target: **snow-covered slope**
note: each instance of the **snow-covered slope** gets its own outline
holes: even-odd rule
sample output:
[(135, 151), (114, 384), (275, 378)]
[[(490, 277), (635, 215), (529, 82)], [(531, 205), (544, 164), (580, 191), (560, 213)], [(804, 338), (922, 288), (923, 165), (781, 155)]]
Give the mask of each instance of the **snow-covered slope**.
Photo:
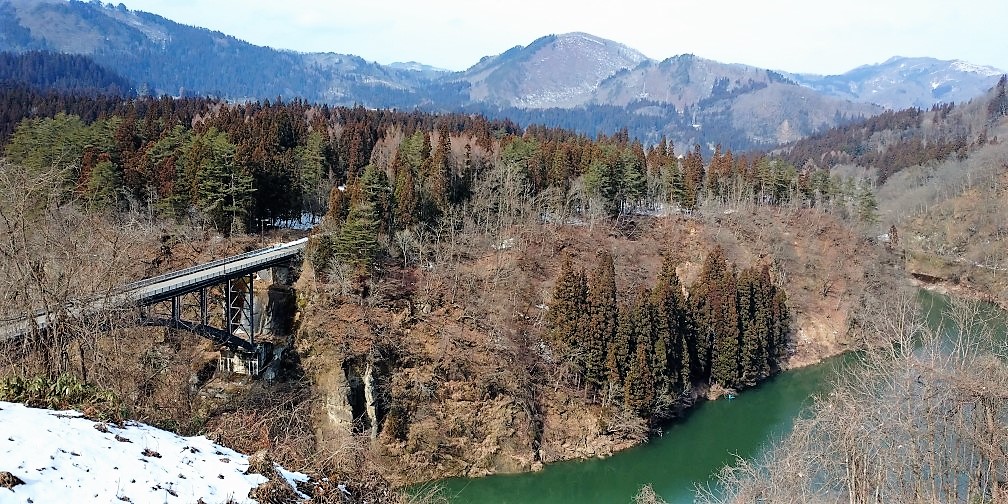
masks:
[[(0, 503), (119, 502), (148, 503), (194, 503), (201, 499), (208, 504), (232, 501), (240, 503), (257, 502), (248, 497), (251, 490), (268, 480), (264, 475), (246, 473), (249, 468), (249, 457), (213, 443), (204, 437), (183, 437), (142, 424), (129, 423), (122, 427), (95, 422), (84, 418), (76, 411), (58, 411), (30, 408), (20, 404), (0, 402), (0, 473), (7, 472), (24, 482), (9, 489), (0, 487)], [(294, 487), (296, 480), (307, 481), (309, 477), (276, 467), (277, 471)]]
[(902, 57), (896, 56), (880, 64), (864, 65), (840, 75), (825, 76), (806, 74), (787, 74), (790, 78), (817, 91), (850, 100), (878, 104), (887, 108), (898, 109), (910, 107), (928, 108), (935, 103), (964, 102), (981, 95), (995, 85), (1003, 71), (989, 66), (976, 65), (959, 60), (941, 60), (923, 57)]

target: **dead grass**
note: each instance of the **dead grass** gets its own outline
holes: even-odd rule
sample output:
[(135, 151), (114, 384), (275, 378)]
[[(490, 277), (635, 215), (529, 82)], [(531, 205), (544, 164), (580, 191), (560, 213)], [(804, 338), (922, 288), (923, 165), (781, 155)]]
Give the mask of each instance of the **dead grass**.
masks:
[(6, 471), (0, 471), (0, 488), (12, 489), (14, 487), (25, 483), (23, 480), (11, 473)]

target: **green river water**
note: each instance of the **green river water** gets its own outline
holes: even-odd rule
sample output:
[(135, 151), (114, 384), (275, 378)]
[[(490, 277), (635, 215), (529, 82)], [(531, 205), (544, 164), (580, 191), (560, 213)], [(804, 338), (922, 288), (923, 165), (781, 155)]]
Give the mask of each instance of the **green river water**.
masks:
[[(847, 358), (840, 356), (816, 365), (783, 373), (753, 389), (747, 390), (734, 399), (705, 402), (692, 409), (686, 417), (665, 427), (662, 434), (643, 445), (626, 450), (608, 458), (565, 462), (549, 464), (540, 472), (477, 478), (458, 478), (439, 482), (455, 504), (558, 504), (629, 503), (642, 485), (651, 484), (657, 493), (671, 503), (692, 503), (698, 486), (711, 485), (718, 470), (735, 460), (736, 456), (750, 458), (758, 455), (768, 442), (786, 435), (796, 417), (815, 395), (827, 392), (838, 369)], [(931, 323), (938, 323), (947, 304), (946, 298), (921, 290), (919, 300)]]

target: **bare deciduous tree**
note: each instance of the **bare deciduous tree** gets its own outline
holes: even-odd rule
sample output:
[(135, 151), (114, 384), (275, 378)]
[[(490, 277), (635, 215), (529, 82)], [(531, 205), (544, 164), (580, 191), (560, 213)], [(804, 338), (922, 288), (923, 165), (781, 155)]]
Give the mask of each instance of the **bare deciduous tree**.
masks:
[(953, 302), (940, 325), (925, 323), (910, 294), (894, 297), (895, 303), (881, 303), (871, 319), (880, 339), (839, 377), (836, 389), (817, 400), (808, 414), (797, 421), (793, 431), (758, 461), (742, 460), (722, 472), (719, 480), (726, 493), (706, 491), (701, 495), (705, 502), (846, 502), (853, 503), (1004, 502), (1008, 495), (1008, 362), (1003, 340), (995, 339), (991, 325), (976, 304)]
[[(132, 279), (142, 256), (140, 248), (151, 228), (129, 220), (131, 215), (120, 216), (121, 221), (114, 222), (104, 214), (92, 210), (87, 201), (69, 200), (61, 183), (63, 179), (57, 171), (33, 173), (8, 164), (0, 164), (0, 283), (6, 286), (0, 305), (0, 314), (9, 328), (19, 324), (28, 329), (28, 337), (12, 339), (6, 343), (10, 350), (0, 368), (26, 375), (54, 377), (71, 372), (88, 382), (89, 370), (102, 366), (117, 346), (99, 350), (97, 334), (117, 329), (123, 317), (136, 317), (136, 311), (114, 302), (120, 288)], [(41, 313), (48, 313), (51, 321), (43, 330), (33, 321)]]

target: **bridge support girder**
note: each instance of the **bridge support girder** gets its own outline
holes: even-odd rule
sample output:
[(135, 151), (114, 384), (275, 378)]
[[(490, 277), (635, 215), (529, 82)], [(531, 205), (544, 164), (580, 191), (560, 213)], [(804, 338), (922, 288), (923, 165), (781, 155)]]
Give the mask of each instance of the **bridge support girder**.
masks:
[(243, 320), (246, 309), (248, 310), (248, 329), (247, 333), (253, 346), (256, 329), (254, 303), (254, 272), (244, 276), (228, 280), (226, 288), (226, 319), (227, 331), (232, 334), (243, 328)]
[(208, 324), (208, 316), (207, 295), (207, 291), (205, 286), (199, 290), (200, 323), (205, 326), (209, 325)]
[(171, 299), (171, 318), (174, 322), (178, 322), (181, 318), (181, 296), (176, 296)]

